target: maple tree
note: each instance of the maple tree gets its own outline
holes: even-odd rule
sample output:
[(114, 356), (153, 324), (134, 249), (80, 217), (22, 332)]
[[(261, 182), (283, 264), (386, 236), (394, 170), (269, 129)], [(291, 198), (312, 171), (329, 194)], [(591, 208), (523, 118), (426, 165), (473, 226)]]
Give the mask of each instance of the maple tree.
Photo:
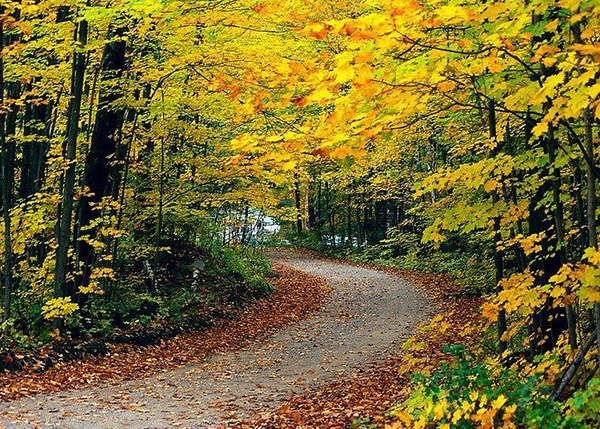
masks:
[[(327, 44), (337, 43), (339, 50), (329, 54), (306, 102), (329, 107), (322, 119), (309, 132), (318, 143), (312, 154), (355, 161), (347, 170), (349, 178), (366, 178), (365, 188), (371, 193), (369, 205), (357, 204), (357, 210), (364, 208), (364, 218), (372, 220), (370, 244), (378, 242), (377, 223), (402, 229), (412, 223), (424, 241), (440, 246), (447, 240), (469, 240), (492, 257), (497, 292), (482, 306), (485, 317), (497, 326), (499, 363), (547, 352), (568, 362), (578, 353), (583, 358), (574, 361), (596, 367), (598, 358), (589, 357), (590, 345), (598, 342), (599, 310), (594, 257), (597, 247), (596, 161), (594, 135), (598, 110), (596, 33), (599, 7), (592, 2), (475, 2), (468, 4), (446, 1), (379, 1), (357, 17), (318, 21), (305, 26), (301, 33)], [(386, 164), (394, 155), (378, 158), (376, 154), (393, 148), (399, 144), (398, 156), (408, 155), (407, 168), (387, 183), (379, 171), (390, 172)], [(448, 427), (457, 422), (433, 410), (415, 414), (420, 425), (435, 420)], [(411, 217), (386, 208), (380, 216), (377, 208), (399, 200), (410, 207)], [(413, 186), (416, 202), (398, 192), (407, 180)], [(388, 245), (403, 237), (384, 227)], [(339, 186), (338, 190), (349, 195), (362, 189), (354, 183), (348, 187)], [(353, 225), (348, 204), (346, 229), (350, 238)], [(496, 413), (478, 424), (492, 427)], [(421, 218), (426, 224), (414, 225), (415, 218)], [(570, 346), (561, 342), (564, 333)]]

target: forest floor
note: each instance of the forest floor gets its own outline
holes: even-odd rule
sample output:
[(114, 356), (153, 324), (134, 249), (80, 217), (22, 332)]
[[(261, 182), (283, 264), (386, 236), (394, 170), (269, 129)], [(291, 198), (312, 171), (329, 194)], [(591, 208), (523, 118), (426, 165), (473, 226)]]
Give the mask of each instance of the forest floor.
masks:
[[(0, 427), (15, 428), (128, 428), (132, 429), (186, 427), (190, 428), (271, 427), (336, 427), (329, 419), (350, 421), (366, 408), (359, 404), (352, 410), (335, 410), (321, 402), (362, 395), (344, 390), (366, 374), (371, 379), (371, 385), (360, 380), (359, 385), (388, 392), (362, 392), (367, 397), (387, 395), (382, 406), (392, 405), (394, 398), (391, 392), (401, 380), (389, 359), (401, 360), (399, 347), (415, 330), (416, 325), (435, 309), (434, 300), (427, 298), (425, 291), (395, 274), (297, 253), (272, 253), (278, 267), (275, 281), (279, 291), (268, 301), (264, 301), (241, 314), (239, 319), (209, 328), (206, 332), (183, 334), (184, 340), (177, 339), (146, 350), (125, 352), (95, 361), (69, 364), (69, 368), (52, 368), (46, 384), (52, 386), (48, 389), (40, 388), (37, 394), (0, 403)], [(97, 376), (78, 384), (77, 375), (94, 373), (98, 368), (104, 368)], [(12, 389), (31, 389), (27, 382), (22, 386), (15, 382)], [(319, 414), (320, 423), (310, 423), (311, 415)], [(324, 279), (331, 290), (329, 296), (323, 283), (317, 279)], [(68, 380), (58, 375), (75, 371)], [(173, 354), (183, 354), (184, 358), (170, 359)], [(337, 404), (346, 407), (343, 399)], [(330, 387), (337, 384), (335, 393)]]

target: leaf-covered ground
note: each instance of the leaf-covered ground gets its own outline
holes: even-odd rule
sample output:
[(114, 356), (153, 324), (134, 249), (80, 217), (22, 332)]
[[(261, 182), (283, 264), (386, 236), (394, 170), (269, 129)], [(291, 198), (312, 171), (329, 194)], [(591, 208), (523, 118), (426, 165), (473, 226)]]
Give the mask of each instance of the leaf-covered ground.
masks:
[(305, 273), (280, 264), (274, 264), (274, 277), (270, 280), (276, 290), (267, 298), (258, 300), (244, 310), (232, 310), (227, 319), (217, 320), (213, 326), (200, 332), (186, 332), (153, 346), (141, 347), (125, 344), (109, 345), (110, 350), (107, 355), (99, 357), (89, 357), (77, 362), (60, 363), (44, 372), (40, 372), (36, 366), (26, 366), (24, 371), (1, 375), (0, 401), (8, 401), (45, 392), (57, 392), (69, 389), (77, 389), (101, 382), (127, 380), (135, 379), (203, 360), (209, 355), (246, 346), (253, 342), (262, 340), (278, 328), (300, 320), (322, 306), (323, 301), (330, 294), (330, 289), (323, 280)]
[[(247, 428), (325, 428), (346, 427), (358, 417), (370, 417), (373, 422), (385, 423), (384, 412), (401, 396), (411, 367), (423, 368), (432, 365), (425, 355), (440, 355), (441, 344), (450, 339), (465, 320), (456, 312), (454, 321), (433, 333), (421, 333), (410, 354), (400, 352), (402, 343), (414, 330), (415, 325), (433, 311), (432, 299), (450, 305), (455, 288), (443, 278), (401, 273), (410, 283), (393, 273), (296, 254), (276, 254), (276, 258), (286, 264), (276, 266), (278, 291), (268, 300), (259, 302), (235, 320), (223, 321), (204, 332), (183, 334), (158, 346), (141, 349), (117, 348), (108, 356), (53, 368), (40, 376), (29, 373), (27, 378), (12, 379), (4, 388), (5, 397), (14, 398), (18, 395), (86, 387), (88, 383), (94, 386), (74, 391), (43, 394), (2, 404), (0, 422), (14, 428), (154, 428), (177, 427), (202, 428), (226, 427)], [(333, 290), (326, 300), (329, 290), (321, 279), (326, 279)], [(461, 310), (470, 318), (470, 303)], [(98, 385), (98, 380), (111, 380), (111, 384)], [(271, 336), (275, 328), (290, 325)], [(413, 284), (426, 284), (427, 288), (415, 288)], [(429, 299), (424, 298), (427, 290), (433, 291)]]
[(353, 427), (357, 429), (374, 429), (399, 424), (387, 413), (395, 403), (407, 397), (412, 374), (417, 371), (428, 372), (448, 356), (442, 352), (443, 347), (458, 342), (467, 342), (475, 340), (464, 332), (464, 327), (478, 317), (476, 309), (481, 303), (481, 299), (466, 298), (460, 295), (460, 288), (446, 276), (357, 263), (325, 257), (305, 250), (305, 254), (333, 262), (383, 271), (410, 281), (427, 295), (435, 304), (439, 312), (430, 327), (423, 327), (404, 347), (381, 362), (373, 363), (356, 371), (350, 376), (316, 388), (289, 399), (274, 412), (264, 412), (236, 426), (237, 429), (294, 429), (298, 428), (311, 429), (323, 428), (334, 429)]

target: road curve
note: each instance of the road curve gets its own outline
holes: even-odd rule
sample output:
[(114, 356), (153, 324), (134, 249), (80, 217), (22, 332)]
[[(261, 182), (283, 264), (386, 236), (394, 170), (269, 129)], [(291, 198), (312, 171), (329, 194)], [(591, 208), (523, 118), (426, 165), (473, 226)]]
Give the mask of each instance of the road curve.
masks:
[(214, 356), (201, 363), (166, 372), (143, 379), (91, 387), (87, 389), (42, 395), (0, 404), (0, 428), (81, 429), (129, 429), (182, 428), (205, 429), (227, 427), (260, 411), (276, 409), (285, 398), (299, 394), (305, 389), (342, 377), (371, 362), (384, 359), (395, 350), (432, 308), (431, 304), (417, 288), (396, 276), (382, 272), (314, 258), (293, 253), (273, 253), (272, 258), (279, 262), (325, 279), (334, 290), (323, 308), (306, 320), (285, 328), (259, 344)]

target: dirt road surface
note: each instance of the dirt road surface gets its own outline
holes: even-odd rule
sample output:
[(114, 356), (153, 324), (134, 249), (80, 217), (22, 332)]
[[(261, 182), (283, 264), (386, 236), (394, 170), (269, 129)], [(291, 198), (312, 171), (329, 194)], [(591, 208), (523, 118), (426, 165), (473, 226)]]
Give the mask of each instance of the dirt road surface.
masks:
[(166, 372), (143, 379), (117, 384), (106, 384), (75, 391), (41, 395), (0, 404), (0, 428), (81, 429), (131, 429), (180, 428), (208, 429), (231, 426), (237, 421), (250, 417), (259, 410), (275, 410), (285, 398), (300, 394), (305, 390), (345, 376), (369, 363), (382, 360), (399, 347), (414, 330), (415, 326), (433, 307), (420, 291), (407, 282), (391, 274), (291, 253), (275, 253), (271, 256), (279, 262), (325, 279), (334, 291), (324, 307), (308, 319), (283, 329), (260, 344), (214, 356), (201, 363)]

